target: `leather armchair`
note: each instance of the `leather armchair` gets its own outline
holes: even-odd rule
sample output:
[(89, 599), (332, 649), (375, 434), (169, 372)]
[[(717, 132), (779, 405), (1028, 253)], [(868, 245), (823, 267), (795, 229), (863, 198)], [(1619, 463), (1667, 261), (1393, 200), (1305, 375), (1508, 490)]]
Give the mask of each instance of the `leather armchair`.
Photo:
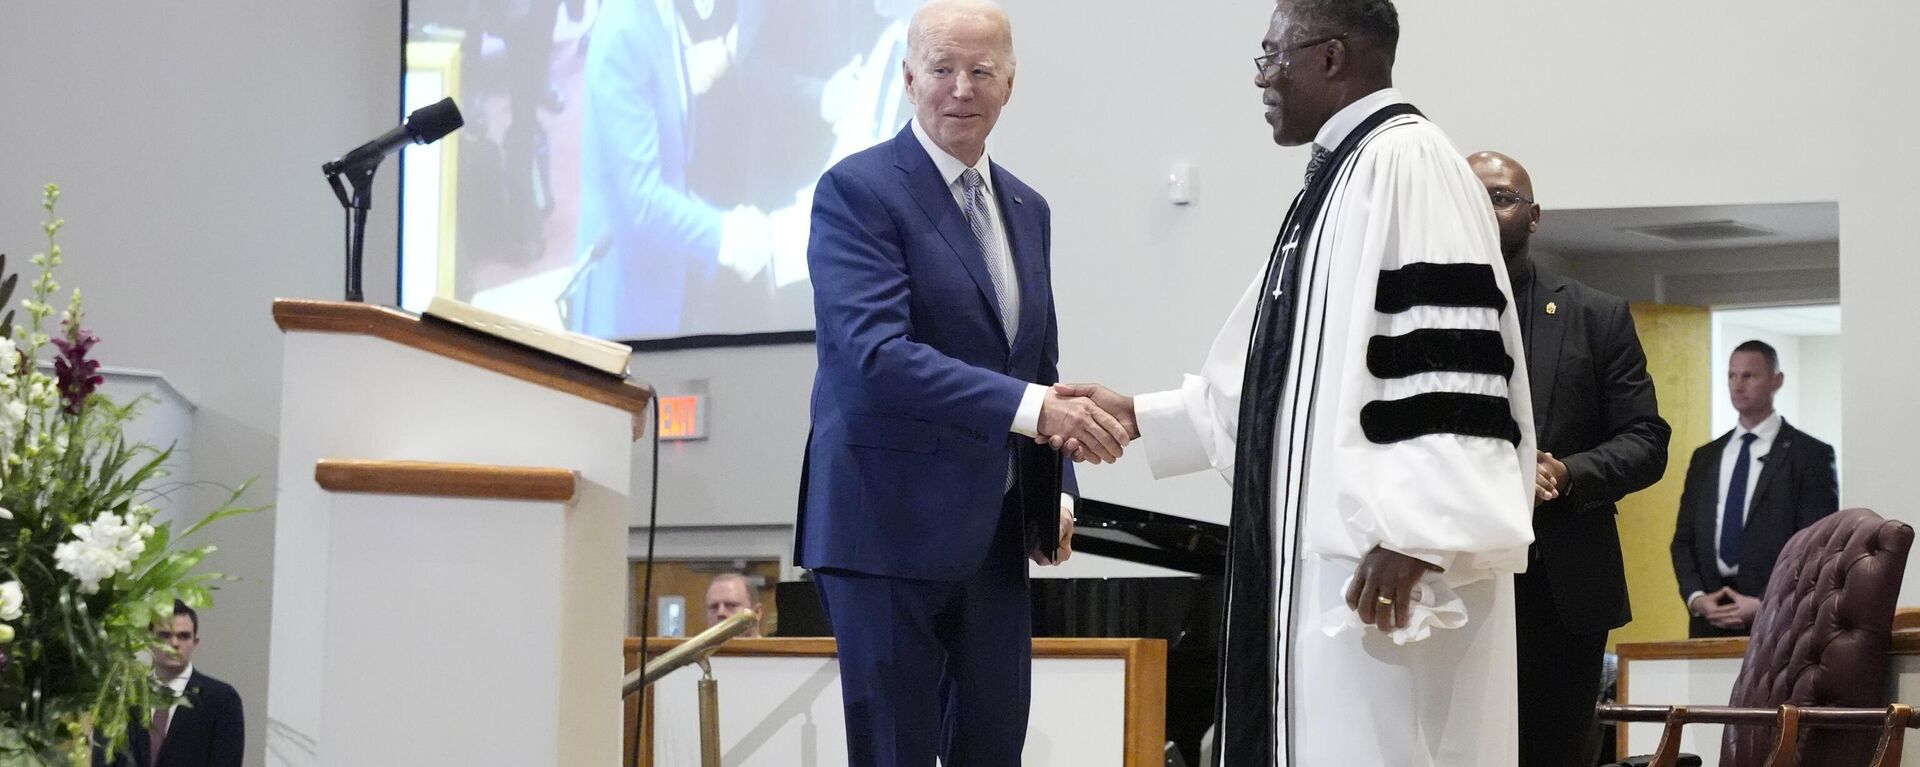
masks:
[[(1832, 515), (1797, 533), (1783, 550), (1766, 589), (1728, 707), (1600, 706), (1597, 717), (1606, 721), (1667, 721), (1660, 752), (1644, 765), (1667, 767), (1680, 763), (1677, 748), (1679, 728), (1689, 722), (1726, 722), (1720, 761), (1722, 767), (1784, 767), (1795, 764), (1834, 767), (1871, 764), (1898, 764), (1900, 736), (1908, 726), (1920, 726), (1902, 707), (1888, 707), (1886, 678), (1894, 610), (1914, 534), (1913, 528), (1865, 509), (1849, 509)], [(1891, 754), (1875, 754), (1877, 745), (1885, 749), (1891, 739)], [(1851, 714), (1833, 710), (1842, 708), (1861, 709)]]

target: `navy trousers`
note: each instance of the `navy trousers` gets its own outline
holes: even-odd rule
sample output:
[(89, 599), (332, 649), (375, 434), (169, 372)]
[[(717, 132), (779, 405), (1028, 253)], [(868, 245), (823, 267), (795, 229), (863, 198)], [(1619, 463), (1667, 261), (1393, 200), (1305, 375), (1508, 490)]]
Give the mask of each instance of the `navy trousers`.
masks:
[[(850, 767), (933, 767), (937, 755), (943, 767), (1018, 767), (1025, 739), (1030, 699), (1031, 611), (1019, 515), (1010, 502), (1001, 511), (1001, 522), (989, 554), (974, 573), (956, 573), (956, 580), (938, 581), (877, 576), (835, 569), (815, 570), (814, 579), (837, 640)], [(900, 545), (938, 546), (938, 541), (916, 541)]]

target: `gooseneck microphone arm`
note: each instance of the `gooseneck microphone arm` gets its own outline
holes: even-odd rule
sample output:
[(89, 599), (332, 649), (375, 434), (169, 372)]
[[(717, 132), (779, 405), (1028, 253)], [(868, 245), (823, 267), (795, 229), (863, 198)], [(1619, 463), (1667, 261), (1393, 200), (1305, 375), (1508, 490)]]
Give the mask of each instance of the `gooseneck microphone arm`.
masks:
[(452, 99), (447, 98), (412, 112), (402, 125), (323, 165), (323, 172), (347, 214), (345, 241), (346, 255), (345, 301), (363, 302), (362, 267), (366, 219), (371, 203), (372, 182), (379, 165), (387, 154), (397, 151), (409, 143), (426, 144), (434, 142), (462, 126), (464, 121)]

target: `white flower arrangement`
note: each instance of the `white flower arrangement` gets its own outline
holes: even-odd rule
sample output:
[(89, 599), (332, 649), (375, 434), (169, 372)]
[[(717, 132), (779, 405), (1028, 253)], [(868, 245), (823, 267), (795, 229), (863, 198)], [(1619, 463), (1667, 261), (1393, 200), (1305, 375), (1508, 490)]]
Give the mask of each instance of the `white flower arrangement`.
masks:
[(58, 189), (49, 184), (45, 195), (47, 251), (30, 259), (41, 270), (19, 307), (28, 317), (17, 325), (7, 309), (20, 274), (7, 275), (5, 256), (0, 256), (0, 431), (0, 767), (88, 764), (96, 748), (111, 754), (126, 749), (132, 712), (150, 712), (174, 699), (170, 691), (155, 682), (151, 665), (152, 625), (171, 615), (176, 599), (199, 608), (211, 603), (210, 583), (219, 577), (199, 569), (211, 546), (188, 547), (177, 544), (212, 522), (253, 510), (234, 506), (244, 486), (198, 523), (178, 535), (169, 523), (154, 524), (155, 509), (142, 503), (165, 474), (170, 450), (127, 441), (123, 428), (139, 403), (118, 405), (96, 391), (102, 381), (91, 352), (100, 339), (85, 328), (78, 290), (58, 317), (58, 335), (46, 332), (58, 289), (52, 274), (63, 258), (55, 236), (65, 223), (52, 215)]

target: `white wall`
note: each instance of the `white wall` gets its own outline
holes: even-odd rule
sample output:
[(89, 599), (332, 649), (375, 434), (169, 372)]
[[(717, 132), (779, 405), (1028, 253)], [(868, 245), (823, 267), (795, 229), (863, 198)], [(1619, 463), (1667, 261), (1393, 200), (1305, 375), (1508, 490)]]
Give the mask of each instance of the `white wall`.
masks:
[[(211, 0), (190, 4), (7, 2), (0, 16), (0, 246), (20, 257), (34, 249), (36, 186), (51, 178), (67, 184), (69, 284), (86, 285), (112, 363), (165, 370), (199, 403), (195, 472), (221, 482), (261, 476), (254, 500), (270, 498), (276, 439), (278, 336), (265, 315), (273, 295), (336, 296), (340, 218), (315, 166), (396, 120), (399, 6), (393, 2), (263, 3)], [(1906, 383), (1920, 377), (1920, 358), (1884, 352), (1910, 346), (1920, 265), (1910, 257), (1912, 211), (1920, 208), (1920, 144), (1909, 136), (1920, 106), (1901, 98), (1920, 59), (1907, 37), (1920, 21), (1920, 5), (1890, 0), (1811, 5), (1776, 0), (1673, 3), (1650, 0), (1557, 5), (1548, 13), (1527, 0), (1404, 0), (1399, 84), (1468, 151), (1494, 147), (1520, 158), (1566, 207), (1838, 201), (1841, 214), (1847, 417), (1843, 502), (1915, 520), (1898, 467), (1886, 462), (1920, 426)], [(1268, 144), (1250, 72), (1269, 2), (1236, 0), (1199, 6), (1151, 0), (1076, 3), (1010, 0), (1023, 66), (994, 151), (1053, 202), (1065, 375), (1137, 390), (1175, 386), (1180, 371), (1197, 365), (1220, 320), (1263, 259), (1305, 155)], [(644, 357), (635, 364), (653, 381), (707, 377), (715, 390), (748, 392), (715, 399), (716, 418), (762, 424), (742, 447), (717, 439), (669, 464), (688, 490), (686, 514), (733, 524), (773, 519), (793, 490), (804, 425), (787, 397), (810, 384), (810, 353), (739, 349)], [(208, 615), (207, 669), (234, 678), (250, 701), (263, 701), (271, 516), (229, 525), (215, 566), (243, 576)], [(1083, 485), (1094, 496), (1218, 520), (1225, 513), (1225, 484), (1203, 477), (1156, 483), (1134, 461), (1084, 472)], [(391, 301), (392, 187), (379, 197), (369, 251), (372, 298)], [(1158, 202), (1161, 176), (1175, 159), (1196, 163), (1200, 202), (1184, 210)]]
[[(323, 3), (200, 1), (189, 3), (0, 3), (0, 247), (16, 270), (40, 248), (38, 190), (45, 180), (63, 184), (64, 285), (82, 287), (106, 364), (160, 370), (198, 404), (193, 479), (232, 485), (258, 478), (245, 500), (262, 505), (274, 497), (281, 338), (268, 314), (275, 296), (339, 297), (341, 288), (341, 212), (318, 171), (320, 163), (395, 124), (398, 99), (399, 4), (386, 0), (333, 0)], [(249, 763), (258, 764), (264, 723), (273, 517), (265, 513), (219, 526), (210, 540), (221, 547), (208, 566), (241, 579), (225, 585), (207, 611), (197, 667), (237, 685), (248, 709)], [(368, 297), (390, 302), (394, 287), (392, 187), (379, 191), (368, 243)], [(188, 498), (203, 511), (222, 494), (203, 487)]]

